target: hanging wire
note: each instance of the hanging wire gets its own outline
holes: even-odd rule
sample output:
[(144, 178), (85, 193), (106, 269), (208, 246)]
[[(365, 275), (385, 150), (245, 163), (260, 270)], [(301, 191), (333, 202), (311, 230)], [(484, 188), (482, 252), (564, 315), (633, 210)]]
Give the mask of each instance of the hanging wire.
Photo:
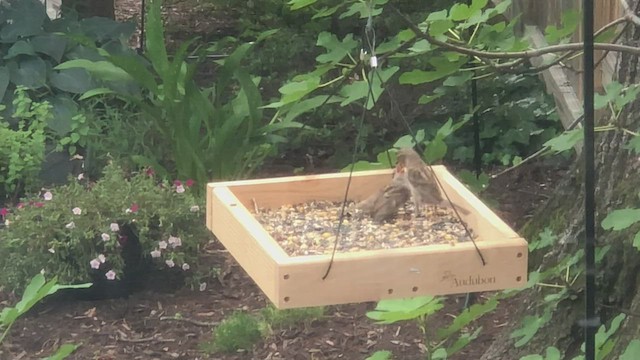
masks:
[[(342, 203), (338, 224), (336, 231), (336, 236), (330, 260), (325, 273), (322, 278), (322, 281), (326, 279), (330, 272), (333, 264), (340, 239), (341, 231), (345, 216), (346, 205), (348, 200), (348, 195), (352, 179), (353, 172), (355, 167), (357, 151), (359, 144), (365, 117), (367, 112), (367, 106), (370, 101), (375, 102), (372, 87), (372, 82), (377, 71), (377, 59), (375, 55), (375, 31), (373, 27), (373, 21), (372, 17), (373, 9), (373, 4), (369, 1), (368, 5), (369, 14), (367, 22), (365, 26), (364, 35), (366, 45), (371, 56), (370, 61), (371, 69), (367, 75), (368, 89), (366, 99), (364, 103), (362, 113), (357, 127), (357, 131), (353, 149), (350, 169), (347, 184)], [(367, 50), (363, 48), (360, 60), (364, 60), (364, 54)]]
[(595, 335), (600, 324), (600, 319), (596, 314), (595, 303), (596, 287), (595, 278), (596, 274), (595, 255), (595, 190), (594, 135), (594, 13), (593, 0), (583, 0), (583, 34), (584, 38), (583, 65), (583, 75), (584, 133), (584, 146), (583, 150), (585, 170), (584, 174), (585, 190), (585, 244), (584, 242), (586, 275), (585, 282), (585, 318), (583, 324), (584, 328), (585, 360), (595, 360)]

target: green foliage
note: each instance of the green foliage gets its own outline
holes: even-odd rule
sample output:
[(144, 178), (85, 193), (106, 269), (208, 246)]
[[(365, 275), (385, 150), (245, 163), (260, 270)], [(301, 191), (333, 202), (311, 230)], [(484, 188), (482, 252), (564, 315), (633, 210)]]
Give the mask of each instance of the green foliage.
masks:
[(523, 357), (520, 358), (520, 360), (560, 360), (561, 358), (561, 352), (555, 347), (547, 347), (545, 356), (540, 355), (536, 354), (527, 355)]
[(619, 360), (631, 360), (636, 359), (640, 357), (640, 340), (635, 339), (631, 341), (630, 342), (625, 350), (625, 352), (620, 356)]
[(262, 338), (260, 328), (260, 324), (257, 318), (244, 312), (235, 312), (224, 320), (215, 328), (212, 342), (205, 344), (202, 348), (207, 352), (220, 352), (233, 353), (239, 350), (248, 350), (252, 348), (254, 344)]
[[(603, 229), (608, 230), (623, 230), (627, 228), (640, 221), (640, 209), (636, 208), (627, 208), (621, 209), (614, 210), (608, 213), (606, 217), (602, 221), (601, 225)], [(640, 231), (636, 233), (633, 242), (633, 246), (639, 250), (640, 250)]]
[(393, 358), (392, 355), (393, 354), (389, 351), (377, 351), (365, 359), (366, 360), (389, 360)]
[(34, 102), (28, 96), (24, 87), (19, 86), (15, 91), (16, 95), (13, 101), (13, 114), (14, 126), (0, 116), (0, 183), (2, 187), (0, 191), (0, 200), (9, 197), (13, 198), (22, 191), (34, 191), (39, 185), (38, 177), (45, 154), (46, 135), (45, 130), (47, 122), (51, 119), (50, 106), (45, 102)]
[(307, 325), (323, 317), (325, 310), (323, 307), (315, 307), (291, 309), (280, 310), (272, 306), (269, 306), (261, 310), (262, 321), (271, 329), (282, 329), (294, 326), (301, 323)]
[(535, 250), (544, 249), (552, 245), (556, 244), (557, 240), (557, 236), (553, 233), (549, 227), (547, 227), (539, 234), (537, 238), (529, 241), (529, 250), (530, 252)]
[[(253, 77), (239, 65), (254, 44), (246, 43), (240, 46), (225, 60), (221, 60), (215, 85), (203, 91), (195, 83), (196, 65), (186, 62), (190, 47), (195, 39), (182, 44), (170, 59), (167, 52), (160, 13), (161, 0), (153, 0), (150, 4), (147, 22), (146, 56), (150, 63), (149, 67), (145, 58), (136, 54), (103, 53), (106, 61), (71, 60), (57, 66), (57, 69), (84, 69), (93, 75), (106, 81), (119, 81), (141, 88), (146, 96), (117, 92), (113, 94), (137, 105), (142, 112), (144, 119), (150, 122), (161, 138), (170, 148), (163, 172), (175, 172), (179, 178), (192, 178), (202, 183), (211, 178), (234, 178), (246, 176), (267, 156), (273, 153), (275, 143), (286, 140), (275, 134), (283, 129), (301, 126), (293, 121), (264, 123), (261, 109), (262, 101), (258, 87), (261, 79)], [(163, 165), (155, 159), (138, 157), (139, 164), (160, 169)], [(93, 90), (84, 94), (85, 98), (108, 92)]]
[(523, 319), (523, 323), (521, 328), (514, 330), (509, 337), (518, 339), (515, 343), (515, 347), (520, 347), (526, 345), (547, 322), (551, 319), (552, 313), (550, 308), (546, 308), (542, 316), (527, 316)]
[[(604, 325), (600, 326), (595, 336), (596, 360), (602, 360), (606, 359), (613, 349), (618, 339), (612, 337), (612, 335), (616, 333), (622, 322), (626, 317), (626, 315), (621, 313), (612, 319), (611, 323), (608, 329)], [(582, 355), (578, 355), (571, 360), (584, 360), (586, 356)], [(585, 351), (584, 342), (581, 347), (581, 352)]]
[[(35, 305), (46, 297), (53, 294), (62, 289), (70, 289), (87, 288), (92, 284), (70, 285), (58, 285), (56, 276), (47, 282), (43, 274), (38, 274), (32, 278), (25, 289), (21, 299), (14, 307), (4, 307), (0, 313), (0, 330), (2, 333), (0, 336), (0, 345), (17, 319), (26, 313)], [(69, 354), (75, 349), (74, 345), (67, 344), (63, 346), (53, 358), (61, 359), (64, 358), (64, 354)]]
[(0, 229), (0, 256), (13, 260), (0, 263), (0, 284), (10, 289), (21, 289), (29, 279), (29, 274), (43, 270), (56, 274), (63, 282), (74, 283), (86, 281), (94, 276), (107, 279), (123, 276), (125, 249), (139, 243), (142, 258), (154, 262), (162, 269), (171, 268), (191, 274), (197, 267), (200, 245), (210, 237), (204, 225), (203, 204), (192, 193), (191, 181), (171, 184), (166, 181), (159, 183), (145, 172), (129, 176), (117, 166), (112, 164), (106, 167), (102, 178), (93, 184), (86, 184), (82, 181), (72, 181), (67, 185), (56, 187), (37, 197), (27, 197), (14, 208), (10, 208), (5, 218), (5, 227)]

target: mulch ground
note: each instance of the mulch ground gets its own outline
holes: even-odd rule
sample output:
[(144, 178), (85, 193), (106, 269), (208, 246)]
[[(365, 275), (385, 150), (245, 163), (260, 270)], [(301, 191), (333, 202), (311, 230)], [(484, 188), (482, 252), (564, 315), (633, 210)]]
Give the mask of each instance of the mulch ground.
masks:
[[(261, 359), (363, 359), (379, 349), (392, 351), (396, 359), (425, 359), (422, 347), (425, 339), (415, 322), (404, 322), (392, 325), (377, 325), (365, 316), (366, 312), (374, 309), (376, 303), (366, 303), (327, 307), (325, 317), (306, 325), (300, 324), (288, 329), (278, 331), (255, 346), (251, 351), (232, 354), (208, 354), (201, 351), (201, 344), (211, 339), (213, 324), (217, 323), (236, 310), (256, 312), (268, 305), (268, 301), (253, 282), (218, 243), (213, 243), (204, 255), (205, 261), (220, 270), (218, 276), (207, 280), (208, 285), (205, 291), (194, 290), (184, 287), (176, 291), (161, 291), (159, 286), (151, 285), (127, 298), (91, 301), (60, 299), (43, 304), (17, 322), (6, 341), (0, 348), (0, 359), (38, 359), (48, 355), (61, 344), (69, 342), (83, 345), (69, 358), (102, 360), (121, 359)], [(496, 212), (516, 229), (524, 223), (538, 205), (547, 198), (554, 184), (563, 172), (557, 169), (534, 164), (526, 166), (494, 180), (484, 195), (500, 204)], [(510, 310), (519, 300), (513, 299), (501, 303), (497, 310), (476, 321), (473, 327), (483, 326), (480, 336), (472, 344), (450, 359), (478, 359), (509, 319)], [(435, 329), (448, 325), (462, 307), (463, 295), (447, 297), (445, 309), (428, 318), (428, 329)], [(480, 301), (490, 294), (480, 294)], [(5, 300), (0, 306), (14, 303)]]

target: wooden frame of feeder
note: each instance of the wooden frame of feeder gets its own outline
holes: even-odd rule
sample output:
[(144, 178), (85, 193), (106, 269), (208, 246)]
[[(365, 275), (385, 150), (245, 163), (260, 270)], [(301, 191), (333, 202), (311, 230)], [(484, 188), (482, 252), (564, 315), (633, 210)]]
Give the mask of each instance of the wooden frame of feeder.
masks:
[[(207, 187), (207, 226), (277, 308), (292, 308), (362, 302), (423, 295), (438, 295), (497, 290), (525, 286), (527, 279), (528, 244), (442, 166), (432, 167), (452, 201), (471, 211), (463, 219), (478, 237), (476, 243), (486, 262), (484, 266), (471, 241), (454, 244), (437, 244), (406, 248), (361, 251), (348, 253), (336, 253), (330, 276), (322, 280), (330, 260), (330, 255), (289, 256), (255, 218), (250, 210), (257, 205), (264, 208), (276, 208), (286, 204), (297, 204), (317, 200), (342, 201), (349, 173), (342, 173), (209, 183)], [(354, 171), (348, 199), (360, 201), (389, 183), (393, 170)]]

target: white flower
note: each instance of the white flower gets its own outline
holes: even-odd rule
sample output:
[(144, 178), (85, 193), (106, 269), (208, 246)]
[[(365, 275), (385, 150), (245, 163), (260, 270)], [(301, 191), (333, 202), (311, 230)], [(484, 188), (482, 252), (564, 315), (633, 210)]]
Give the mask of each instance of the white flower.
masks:
[(110, 235), (106, 233), (102, 233), (101, 236), (103, 241), (105, 241), (105, 242), (110, 240)]
[(170, 236), (168, 240), (169, 245), (170, 245), (174, 248), (178, 247), (182, 245), (181, 238), (179, 237)]
[(98, 258), (97, 258), (100, 262), (101, 263), (105, 263), (106, 259), (106, 258), (103, 254), (99, 254)]
[(159, 241), (158, 244), (159, 248), (162, 249), (166, 249), (167, 247), (167, 242), (163, 240), (164, 241)]
[(201, 292), (206, 290), (207, 284), (206, 282), (202, 282), (201, 284), (200, 282), (199, 289)]
[(156, 250), (151, 251), (150, 253), (153, 259), (154, 258), (159, 258), (161, 256), (161, 252), (160, 251), (156, 249)]
[(198, 212), (200, 209), (198, 205), (194, 205), (190, 207), (190, 211), (193, 212)]
[(43, 196), (45, 201), (49, 201), (52, 200), (52, 196), (53, 197), (51, 192), (50, 191), (46, 191), (48, 192), (45, 192)]
[(55, 254), (55, 249), (51, 248), (49, 248), (48, 251), (53, 254), (54, 252)]
[(77, 207), (76, 207), (72, 209), (73, 214), (76, 215), (81, 215), (82, 211), (81, 208)]
[(183, 185), (178, 185), (176, 188), (176, 192), (179, 193), (184, 193), (185, 191), (185, 189)]
[(110, 230), (113, 232), (118, 232), (119, 230), (119, 225), (116, 223), (111, 223), (110, 226)]
[(4, 223), (7, 228), (10, 224), (10, 222), (7, 218)]
[(75, 228), (75, 224), (73, 221), (69, 223), (64, 226), (68, 229), (73, 229)]
[(182, 266), (182, 268), (185, 272), (186, 271), (190, 269), (190, 265), (188, 263), (184, 263)]
[(174, 267), (175, 265), (174, 261), (170, 259), (168, 260), (165, 261), (165, 262), (168, 267)]
[(108, 280), (114, 280), (116, 276), (116, 274), (113, 270), (109, 270), (105, 275)]
[(84, 179), (84, 173), (80, 173), (77, 177), (77, 180), (80, 181)]
[(100, 261), (98, 259), (94, 259), (90, 261), (90, 264), (91, 268), (95, 269), (99, 269), (100, 265)]

